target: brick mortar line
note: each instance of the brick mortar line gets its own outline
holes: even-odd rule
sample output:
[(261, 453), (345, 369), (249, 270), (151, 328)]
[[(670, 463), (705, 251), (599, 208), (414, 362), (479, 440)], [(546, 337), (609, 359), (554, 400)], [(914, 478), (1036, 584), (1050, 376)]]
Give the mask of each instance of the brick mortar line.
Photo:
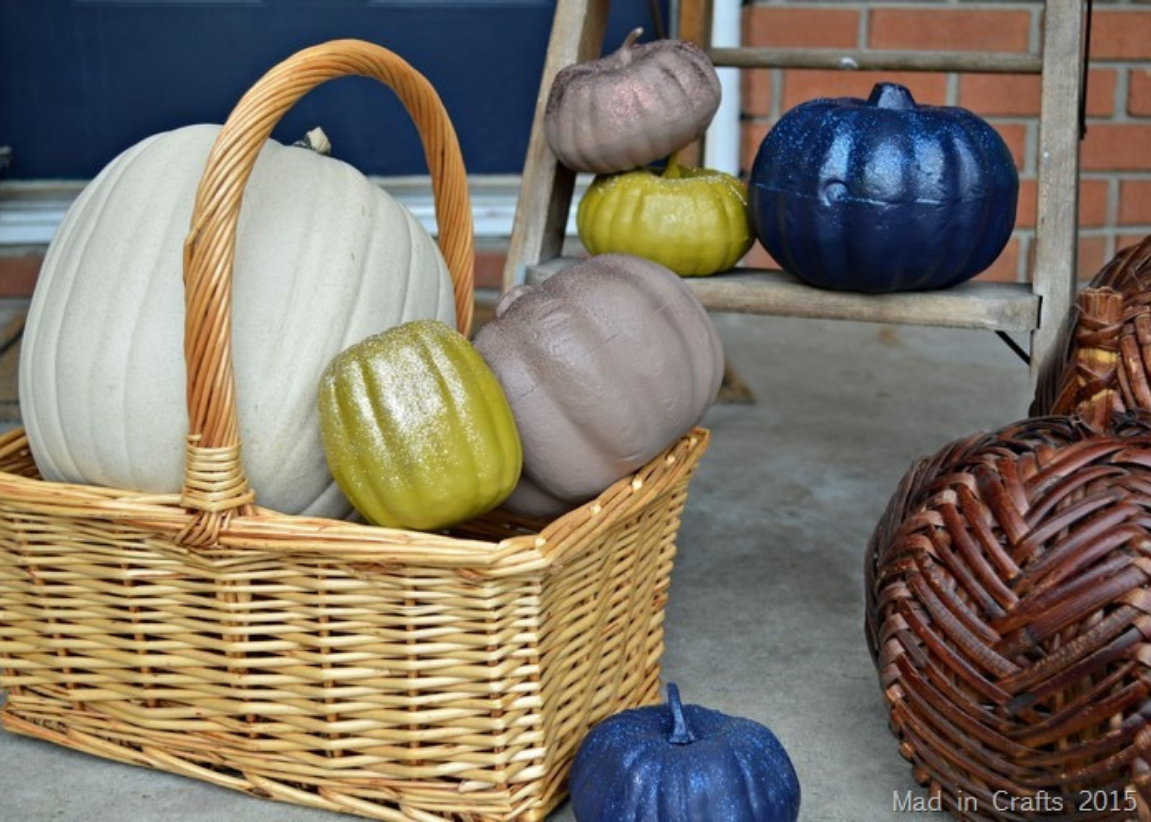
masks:
[(773, 120), (777, 120), (783, 115), (782, 106), (784, 77), (784, 72), (777, 69), (771, 71), (771, 92), (772, 96), (771, 101), (770, 108), (773, 115)]
[[(1115, 67), (1115, 86), (1112, 96), (1112, 108), (1111, 119), (1127, 118), (1131, 116), (1128, 110), (1128, 97), (1130, 86), (1130, 66), (1123, 68)], [(1088, 72), (1087, 89), (1090, 90), (1090, 71), (1098, 66), (1088, 63)], [(1092, 118), (1088, 116), (1087, 123), (1089, 128)]]
[[(1151, 114), (1143, 115), (1131, 114), (1128, 109), (1131, 84), (1131, 75), (1133, 71), (1147, 71), (1151, 66), (1151, 57), (1141, 60), (1129, 59), (1119, 60), (1115, 59), (1099, 60), (1092, 58), (1089, 63), (1089, 69), (1093, 69), (1113, 71), (1115, 75), (1115, 86), (1112, 102), (1112, 113), (1108, 115), (1093, 115), (1088, 117), (1088, 127), (1093, 123), (1151, 123)], [(1087, 86), (1090, 90), (1090, 79)]]
[(945, 104), (953, 107), (958, 105), (959, 94), (959, 90), (961, 79), (961, 74), (954, 72), (947, 74), (945, 92)]
[(1041, 51), (1043, 30), (1042, 19), (1042, 7), (1046, 5), (1045, 3), (1038, 8), (1032, 10), (1029, 23), (1029, 51), (1037, 54)]
[[(1120, 191), (1121, 187), (1119, 179), (1113, 175), (1103, 178), (1106, 184), (1105, 222), (1107, 226), (1115, 226), (1119, 224), (1120, 197)], [(1094, 179), (1092, 178), (1084, 178), (1082, 174), (1080, 176), (1080, 188), (1085, 179)]]

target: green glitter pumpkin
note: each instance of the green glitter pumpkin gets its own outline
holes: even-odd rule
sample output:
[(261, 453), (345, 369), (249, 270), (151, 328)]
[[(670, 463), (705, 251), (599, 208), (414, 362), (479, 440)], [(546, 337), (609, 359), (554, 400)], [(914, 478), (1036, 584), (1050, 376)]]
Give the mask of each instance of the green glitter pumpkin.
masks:
[(682, 276), (704, 276), (731, 269), (751, 247), (753, 239), (745, 185), (732, 175), (715, 170), (679, 164), (674, 154), (662, 172), (651, 168), (641, 168), (618, 174), (596, 176), (580, 202), (576, 215), (578, 236), (591, 254), (628, 253), (657, 262)]
[(486, 512), (501, 503), (517, 485), (522, 463), (522, 450), (511, 409), (496, 378), (466, 338), (439, 320), (421, 320), (405, 323), (353, 345), (332, 360), (320, 380), (319, 407), (322, 439), (331, 474), (351, 503), (372, 524), (428, 531), (446, 527)]

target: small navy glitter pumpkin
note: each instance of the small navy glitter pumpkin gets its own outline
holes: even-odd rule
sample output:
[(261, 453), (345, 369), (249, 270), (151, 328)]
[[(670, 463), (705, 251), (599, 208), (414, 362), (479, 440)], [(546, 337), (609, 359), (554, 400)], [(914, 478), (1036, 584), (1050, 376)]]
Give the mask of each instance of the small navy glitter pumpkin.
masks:
[(763, 724), (694, 705), (682, 705), (676, 685), (668, 684), (668, 704), (621, 711), (592, 728), (581, 743), (571, 769), (569, 789), (573, 811), (578, 822), (796, 822), (799, 815), (800, 785), (791, 761), (777, 738)]
[(879, 82), (868, 99), (846, 98), (810, 100), (788, 111), (763, 139), (750, 173), (749, 204), (759, 241), (784, 269), (813, 286), (872, 293), (946, 288), (967, 280), (986, 269), (1000, 254), (1014, 228), (1019, 184), (1013, 157), (1000, 135), (985, 121), (963, 108), (918, 105), (904, 86)]

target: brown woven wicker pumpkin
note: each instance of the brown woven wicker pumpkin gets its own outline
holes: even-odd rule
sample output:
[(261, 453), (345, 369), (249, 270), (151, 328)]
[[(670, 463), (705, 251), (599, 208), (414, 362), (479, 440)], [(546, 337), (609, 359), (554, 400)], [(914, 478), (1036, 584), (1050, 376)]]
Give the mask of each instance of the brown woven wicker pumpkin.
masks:
[(1151, 413), (1136, 412), (1109, 420), (1106, 434), (1069, 415), (1035, 418), (956, 442), (914, 465), (901, 483), (873, 535), (867, 554), (866, 634), (889, 708), (890, 724), (916, 780), (930, 790), (943, 807), (962, 819), (1148, 820), (1151, 789), (1151, 575)]
[(1031, 415), (1077, 413), (1102, 424), (1113, 412), (1139, 408), (1151, 409), (1151, 235), (1141, 242), (1122, 250), (1100, 270), (1080, 294), (1063, 330), (1063, 341), (1056, 354), (1042, 366)]

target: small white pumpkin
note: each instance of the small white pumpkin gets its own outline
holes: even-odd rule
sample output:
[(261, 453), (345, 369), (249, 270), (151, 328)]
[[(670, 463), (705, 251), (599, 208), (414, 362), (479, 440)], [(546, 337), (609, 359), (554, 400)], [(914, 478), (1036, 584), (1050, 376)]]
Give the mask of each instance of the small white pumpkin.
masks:
[[(22, 346), (19, 382), (21, 411), (33, 456), (44, 478), (173, 494), (181, 491), (188, 420), (185, 393), (182, 255), (199, 179), (219, 126), (196, 125), (149, 137), (118, 156), (83, 191), (68, 212), (48, 250), (29, 310)], [(433, 318), (455, 325), (452, 282), (437, 245), (408, 211), (354, 168), (338, 160), (268, 140), (245, 188), (236, 239), (233, 297), (233, 352), (243, 465), (260, 505), (292, 514), (343, 517), (352, 509), (328, 473), (318, 425), (317, 384), (326, 363), (352, 343), (411, 319)]]

